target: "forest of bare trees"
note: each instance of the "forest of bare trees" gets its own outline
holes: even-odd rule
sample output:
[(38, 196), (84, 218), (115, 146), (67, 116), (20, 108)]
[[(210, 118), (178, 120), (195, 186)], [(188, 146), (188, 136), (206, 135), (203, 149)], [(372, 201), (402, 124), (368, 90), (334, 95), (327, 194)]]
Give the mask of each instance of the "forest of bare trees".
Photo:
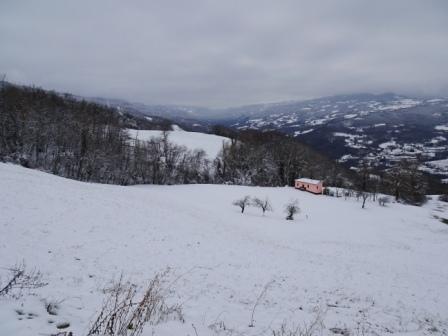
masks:
[(60, 95), (35, 88), (27, 88), (7, 85), (2, 88), (0, 96), (0, 160), (10, 162), (18, 163), (25, 167), (41, 169), (57, 175), (80, 180), (124, 185), (142, 183), (167, 184), (182, 183), (199, 183), (210, 182), (209, 169), (210, 164), (202, 151), (190, 151), (183, 147), (172, 144), (166, 135), (147, 142), (131, 141), (124, 127), (125, 118), (115, 111), (106, 107)]
[(274, 132), (243, 131), (233, 138), (231, 142), (225, 145), (216, 162), (216, 178), (218, 183), (230, 183), (246, 185), (269, 186), (289, 186), (294, 185), (294, 179), (303, 176), (331, 181), (334, 185), (349, 181), (352, 174), (334, 162), (306, 146), (287, 136)]

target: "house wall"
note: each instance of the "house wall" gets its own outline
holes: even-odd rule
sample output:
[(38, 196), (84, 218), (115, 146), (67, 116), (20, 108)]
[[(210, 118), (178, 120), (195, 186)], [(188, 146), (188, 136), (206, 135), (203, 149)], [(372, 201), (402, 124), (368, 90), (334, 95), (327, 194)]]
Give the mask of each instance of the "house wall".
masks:
[(321, 194), (323, 190), (323, 186), (322, 183), (317, 184), (303, 183), (305, 182), (296, 181), (295, 183), (295, 187), (299, 189), (304, 188), (305, 188), (305, 190), (318, 194)]

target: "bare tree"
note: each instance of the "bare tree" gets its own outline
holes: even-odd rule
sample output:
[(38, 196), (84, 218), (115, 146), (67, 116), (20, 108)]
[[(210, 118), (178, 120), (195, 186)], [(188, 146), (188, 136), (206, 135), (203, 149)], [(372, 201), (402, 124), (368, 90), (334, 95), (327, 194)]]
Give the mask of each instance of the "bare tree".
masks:
[(357, 177), (355, 186), (357, 191), (357, 201), (360, 197), (362, 200), (362, 208), (365, 209), (365, 204), (367, 200), (370, 196), (370, 192), (372, 189), (372, 180), (373, 182), (372, 175), (373, 177), (372, 171), (373, 173), (372, 167), (370, 163), (367, 159), (364, 159), (359, 162), (357, 169)]
[(387, 171), (386, 178), (389, 186), (389, 190), (395, 197), (396, 202), (401, 200), (414, 205), (421, 205), (427, 200), (425, 195), (427, 187), (427, 180), (419, 169), (419, 162), (416, 160), (401, 160), (395, 164), (392, 168)]
[(242, 198), (234, 201), (232, 204), (241, 208), (241, 213), (244, 213), (245, 208), (250, 204), (250, 196), (246, 196)]
[(257, 207), (261, 209), (263, 214), (264, 215), (266, 211), (273, 211), (272, 205), (267, 197), (263, 200), (259, 198), (255, 197), (257, 198), (254, 198), (252, 204)]
[(366, 191), (359, 191), (357, 195), (358, 200), (360, 197), (362, 200), (362, 209), (366, 208), (365, 207), (365, 204), (367, 200), (370, 197), (370, 193)]
[(294, 219), (294, 215), (300, 212), (299, 204), (298, 200), (293, 200), (295, 201), (292, 201), (285, 206), (285, 211), (287, 214), (286, 220), (292, 220)]

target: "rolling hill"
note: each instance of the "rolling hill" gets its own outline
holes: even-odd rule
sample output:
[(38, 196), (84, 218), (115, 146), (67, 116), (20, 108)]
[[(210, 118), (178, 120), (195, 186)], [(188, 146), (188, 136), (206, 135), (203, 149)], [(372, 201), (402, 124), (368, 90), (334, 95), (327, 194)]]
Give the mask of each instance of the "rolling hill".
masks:
[[(9, 279), (11, 266), (24, 262), (29, 270), (41, 271), (44, 288), (11, 292), (19, 297), (0, 296), (0, 335), (49, 335), (71, 331), (75, 335), (86, 335), (90, 324), (96, 317), (109, 288), (121, 277), (140, 291), (155, 274), (170, 269), (162, 284), (164, 297), (171, 304), (180, 304), (184, 322), (174, 318), (145, 326), (143, 335), (194, 335), (195, 329), (198, 335), (269, 335), (276, 330), (308, 326), (317, 320), (315, 335), (355, 334), (362, 331), (362, 335), (445, 335), (448, 330), (448, 291), (446, 259), (448, 227), (435, 218), (446, 215), (447, 205), (433, 200), (422, 208), (393, 203), (384, 208), (370, 201), (364, 210), (356, 200), (313, 195), (290, 188), (268, 188), (216, 185), (150, 186), (118, 186), (79, 182), (9, 164), (0, 163), (0, 256), (1, 285)], [(251, 207), (243, 214), (231, 202), (245, 195), (270, 198), (274, 211), (263, 216), (258, 209)], [(293, 221), (286, 221), (283, 206), (292, 199), (299, 200), (301, 212)]]

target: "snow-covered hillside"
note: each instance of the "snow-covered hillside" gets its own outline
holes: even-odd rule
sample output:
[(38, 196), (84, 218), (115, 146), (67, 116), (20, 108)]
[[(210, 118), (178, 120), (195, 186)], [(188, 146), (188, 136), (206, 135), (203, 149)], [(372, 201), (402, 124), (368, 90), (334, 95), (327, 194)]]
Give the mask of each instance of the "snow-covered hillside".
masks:
[[(134, 115), (139, 116), (148, 122), (157, 116), (167, 118), (191, 130), (206, 132), (211, 130), (212, 126), (217, 124), (240, 130), (278, 131), (294, 137), (334, 160), (338, 161), (348, 168), (357, 166), (363, 160), (368, 160), (381, 170), (392, 166), (398, 161), (418, 158), (422, 163), (422, 170), (439, 178), (446, 178), (446, 172), (436, 169), (432, 169), (430, 161), (446, 160), (448, 156), (448, 98), (410, 97), (392, 93), (366, 94), (337, 95), (302, 101), (291, 101), (243, 106), (220, 109), (166, 105), (150, 106), (122, 101), (97, 98), (93, 100), (129, 112)], [(440, 188), (434, 188), (433, 192), (440, 192)], [(155, 129), (160, 127), (146, 127)]]
[[(233, 119), (229, 118), (227, 125), (239, 129), (277, 130), (291, 135), (349, 167), (358, 165), (361, 160), (367, 159), (375, 165), (383, 168), (392, 165), (397, 161), (417, 157), (423, 161), (443, 160), (448, 158), (448, 141), (446, 136), (448, 129), (448, 98), (433, 99), (413, 98), (392, 94), (373, 95), (369, 94), (326, 97), (307, 101), (286, 103), (273, 105), (258, 105), (238, 109), (240, 116)], [(445, 176), (436, 171), (425, 170), (440, 177)]]
[[(0, 335), (48, 335), (57, 333), (56, 325), (67, 321), (75, 336), (85, 335), (104, 298), (103, 290), (122, 275), (138, 286), (143, 285), (158, 272), (170, 267), (168, 301), (182, 305), (185, 322), (170, 321), (145, 328), (144, 335), (174, 335), (269, 335), (284, 322), (291, 326), (303, 326), (319, 315), (322, 319), (322, 335), (329, 335), (348, 328), (352, 335), (446, 335), (448, 331), (448, 269), (446, 258), (448, 247), (448, 227), (433, 216), (447, 217), (447, 206), (433, 200), (423, 208), (394, 204), (382, 207), (370, 202), (363, 211), (356, 201), (314, 195), (288, 188), (264, 188), (216, 185), (144, 186), (127, 187), (82, 183), (12, 165), (0, 164), (0, 273), (2, 284), (7, 278), (7, 268), (23, 260), (29, 269), (35, 268), (41, 271), (47, 286), (24, 293), (23, 298), (0, 297)], [(245, 195), (270, 198), (275, 210), (263, 217), (258, 209), (250, 208), (243, 215), (231, 202)], [(303, 212), (293, 221), (284, 220), (284, 204), (297, 197)], [(47, 302), (58, 302), (57, 315), (49, 315), (44, 307)], [(259, 297), (254, 316), (254, 327), (249, 327), (252, 311)]]
[[(191, 150), (195, 150), (200, 149), (204, 150), (210, 159), (214, 159), (222, 148), (224, 142), (229, 141), (228, 138), (211, 134), (207, 134), (195, 132), (190, 132), (184, 131), (177, 126), (173, 130), (168, 132), (170, 141), (178, 145), (184, 146)], [(137, 139), (141, 141), (149, 140), (152, 138), (161, 136), (163, 132), (155, 130), (139, 130), (129, 129), (128, 132), (131, 139)]]
[(421, 167), (421, 170), (431, 173), (440, 175), (444, 176), (448, 176), (448, 158), (443, 160), (429, 161), (425, 163), (425, 165)]

